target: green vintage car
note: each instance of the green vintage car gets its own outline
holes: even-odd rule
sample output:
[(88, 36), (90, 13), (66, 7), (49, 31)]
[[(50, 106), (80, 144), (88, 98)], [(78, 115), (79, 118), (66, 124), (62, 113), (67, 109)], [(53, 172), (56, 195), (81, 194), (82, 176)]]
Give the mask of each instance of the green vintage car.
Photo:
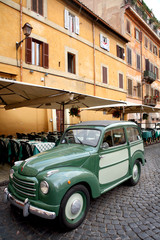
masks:
[(95, 198), (125, 181), (128, 181), (131, 186), (136, 185), (140, 179), (141, 167), (145, 163), (144, 156), (144, 149), (142, 137), (137, 125), (133, 122), (121, 121), (91, 121), (81, 123), (70, 127), (65, 131), (58, 145), (52, 149), (34, 156), (24, 161), (20, 161), (15, 163), (10, 172), (10, 182), (4, 193), (4, 197), (6, 202), (8, 201), (19, 208), (23, 209), (23, 215), (26, 216), (30, 213), (49, 219), (53, 219), (58, 216), (60, 223), (64, 229), (70, 230), (75, 228), (80, 225), (85, 218), (90, 204), (90, 198)]

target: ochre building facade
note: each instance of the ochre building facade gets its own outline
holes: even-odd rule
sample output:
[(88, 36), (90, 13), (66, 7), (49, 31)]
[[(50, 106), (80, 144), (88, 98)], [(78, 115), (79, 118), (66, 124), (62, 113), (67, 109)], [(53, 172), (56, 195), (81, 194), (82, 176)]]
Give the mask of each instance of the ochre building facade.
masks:
[[(0, 12), (1, 36), (0, 43), (0, 78), (5, 79), (13, 79), (17, 81), (66, 90), (117, 100), (126, 100), (127, 93), (126, 66), (126, 58), (125, 60), (127, 37), (117, 31), (106, 22), (77, 0), (64, 1), (56, 0), (0, 0)], [(27, 108), (23, 108), (12, 110), (5, 110), (0, 108), (0, 134), (15, 134), (17, 131), (26, 133), (30, 132), (51, 131), (58, 130), (61, 119), (59, 109), (48, 110)], [(74, 118), (69, 116), (69, 109), (65, 111), (65, 124), (73, 124), (79, 121), (112, 118), (102, 113), (91, 113), (81, 112), (81, 118)], [(24, 41), (16, 51), (16, 43), (24, 39), (22, 28), (26, 22), (32, 26), (31, 35)], [(121, 49), (117, 56), (117, 48)]]

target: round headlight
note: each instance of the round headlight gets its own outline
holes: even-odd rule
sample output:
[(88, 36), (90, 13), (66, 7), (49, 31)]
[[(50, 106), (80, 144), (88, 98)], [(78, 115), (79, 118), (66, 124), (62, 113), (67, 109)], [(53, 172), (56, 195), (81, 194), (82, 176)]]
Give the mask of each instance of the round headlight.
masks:
[(40, 184), (40, 188), (43, 194), (47, 194), (49, 190), (49, 185), (46, 181), (42, 181)]
[(12, 169), (10, 169), (10, 178), (13, 179), (14, 170)]

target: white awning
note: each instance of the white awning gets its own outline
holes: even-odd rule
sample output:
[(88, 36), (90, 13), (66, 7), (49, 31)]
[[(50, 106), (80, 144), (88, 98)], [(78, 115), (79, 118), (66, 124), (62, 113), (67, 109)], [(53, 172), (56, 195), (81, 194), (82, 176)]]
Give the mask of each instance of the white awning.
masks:
[(36, 85), (17, 81), (0, 78), (0, 105), (3, 105), (6, 110), (11, 109), (23, 107), (41, 108), (48, 109), (59, 109), (61, 104), (65, 108), (78, 107), (80, 108), (111, 104), (120, 103), (120, 101), (113, 100), (89, 95), (61, 89), (57, 89), (49, 87)]
[(153, 107), (145, 105), (133, 103), (126, 102), (124, 103), (114, 104), (101, 106), (93, 107), (82, 109), (83, 110), (87, 110), (102, 111), (106, 111), (108, 115), (109, 114), (114, 114), (112, 113), (116, 110), (121, 112), (122, 113), (141, 113), (148, 112), (146, 113), (153, 112), (160, 112), (160, 108)]

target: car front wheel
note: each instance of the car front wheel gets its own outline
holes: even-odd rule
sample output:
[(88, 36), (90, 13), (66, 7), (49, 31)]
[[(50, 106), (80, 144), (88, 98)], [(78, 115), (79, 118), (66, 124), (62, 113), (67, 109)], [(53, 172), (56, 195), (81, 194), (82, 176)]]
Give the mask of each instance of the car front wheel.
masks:
[(82, 185), (77, 185), (73, 187), (67, 192), (62, 200), (60, 207), (59, 216), (59, 220), (61, 227), (62, 225), (63, 230), (71, 230), (77, 227), (82, 223), (85, 218), (89, 208), (90, 202), (90, 196), (88, 191), (86, 187)]
[(139, 182), (141, 173), (141, 163), (137, 160), (136, 160), (133, 166), (132, 171), (132, 176), (129, 180), (129, 184), (132, 186), (134, 186)]

